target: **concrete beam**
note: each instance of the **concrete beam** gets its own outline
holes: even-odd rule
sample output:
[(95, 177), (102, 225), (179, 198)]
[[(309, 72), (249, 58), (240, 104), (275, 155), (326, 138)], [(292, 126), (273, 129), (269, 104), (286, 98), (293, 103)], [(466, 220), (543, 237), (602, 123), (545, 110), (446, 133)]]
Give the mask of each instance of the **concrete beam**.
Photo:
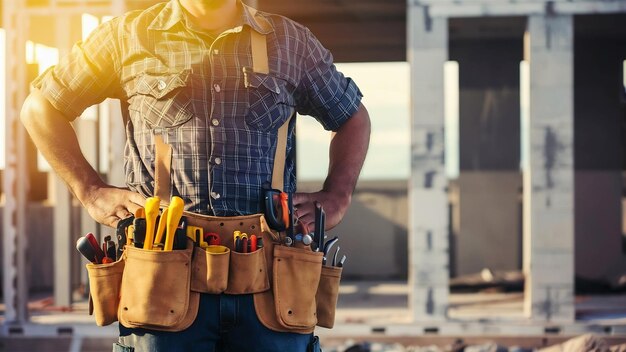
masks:
[(574, 321), (574, 301), (574, 154), (573, 135), (574, 114), (573, 89), (573, 16), (547, 16), (535, 15), (528, 18), (528, 28), (525, 38), (525, 58), (529, 63), (530, 108), (526, 146), (527, 164), (524, 169), (524, 269), (526, 276), (525, 301), (525, 314), (534, 320), (553, 321)]
[(449, 241), (448, 208), (444, 159), (444, 64), (448, 58), (448, 26), (447, 19), (432, 19), (428, 17), (423, 6), (410, 6), (408, 16), (408, 60), (411, 66), (411, 105), (412, 127), (411, 156), (411, 174), (409, 182), (409, 284), (410, 290), (409, 303), (414, 321), (444, 320), (447, 314), (449, 287)]
[(571, 0), (556, 0), (552, 1), (542, 0), (527, 0), (522, 2), (511, 0), (467, 0), (463, 1), (449, 0), (414, 0), (413, 2), (423, 6), (428, 7), (429, 16), (454, 18), (459, 17), (478, 17), (501, 16), (521, 16), (551, 14), (569, 15), (578, 14), (597, 14), (620, 13), (626, 12), (626, 0), (593, 1), (589, 0), (569, 1)]

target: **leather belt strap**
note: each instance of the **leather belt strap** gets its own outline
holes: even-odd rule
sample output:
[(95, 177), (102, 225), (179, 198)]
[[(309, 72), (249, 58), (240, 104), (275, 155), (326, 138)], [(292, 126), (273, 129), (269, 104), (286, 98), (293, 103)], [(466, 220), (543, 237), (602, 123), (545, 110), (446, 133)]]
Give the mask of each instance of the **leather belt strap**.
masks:
[(168, 204), (171, 196), (171, 173), (172, 151), (171, 145), (165, 143), (161, 135), (154, 135), (155, 153), (155, 178), (154, 195), (160, 198), (162, 204)]
[(258, 32), (251, 28), (250, 33), (251, 39), (251, 43), (252, 61), (253, 71), (259, 73), (268, 74), (269, 72), (268, 56), (267, 51), (266, 36)]
[[(283, 190), (284, 186), (284, 174), (286, 158), (286, 153), (287, 139), (289, 127), (289, 123), (293, 115), (292, 114), (283, 124), (279, 129), (277, 135), (277, 143), (275, 152), (273, 169), (272, 174), (272, 188), (280, 190)], [(269, 74), (269, 69), (266, 36), (254, 30), (251, 30), (251, 45), (253, 68), (254, 72), (258, 73)]]

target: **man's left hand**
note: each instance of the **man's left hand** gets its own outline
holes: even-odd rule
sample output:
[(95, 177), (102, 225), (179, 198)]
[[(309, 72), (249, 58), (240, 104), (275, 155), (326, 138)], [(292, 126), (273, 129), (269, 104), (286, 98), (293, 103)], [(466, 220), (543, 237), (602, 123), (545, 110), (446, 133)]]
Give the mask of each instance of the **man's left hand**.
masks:
[(351, 196), (344, 196), (326, 191), (320, 191), (313, 193), (295, 193), (293, 199), (295, 214), (304, 228), (304, 231), (313, 232), (315, 229), (315, 207), (314, 202), (317, 201), (322, 205), (326, 215), (325, 230), (332, 229), (340, 223), (344, 216), (351, 202)]

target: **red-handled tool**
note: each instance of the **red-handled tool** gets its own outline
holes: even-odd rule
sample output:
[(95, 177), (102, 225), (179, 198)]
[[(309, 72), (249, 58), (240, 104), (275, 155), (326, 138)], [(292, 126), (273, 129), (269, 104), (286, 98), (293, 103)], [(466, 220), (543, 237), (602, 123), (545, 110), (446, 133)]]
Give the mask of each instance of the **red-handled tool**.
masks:
[(92, 233), (88, 233), (88, 234), (84, 236), (86, 238), (90, 245), (93, 249), (96, 260), (96, 263), (102, 263), (102, 259), (106, 256), (100, 247), (100, 246), (97, 240), (93, 234)]
[(204, 234), (204, 239), (208, 244), (209, 245), (221, 245), (221, 240), (219, 234), (210, 232)]
[(107, 244), (105, 241), (102, 245), (102, 249), (104, 253), (104, 256), (102, 260), (102, 264), (113, 263), (114, 261), (115, 260), (108, 256), (107, 249)]
[(98, 264), (99, 262), (97, 258), (93, 247), (85, 237), (81, 237), (77, 240), (76, 245), (76, 247), (79, 252), (88, 260), (93, 263), (94, 263)]
[(257, 236), (253, 234), (251, 235), (250, 236), (249, 242), (250, 246), (250, 251), (251, 253), (256, 251), (257, 249)]

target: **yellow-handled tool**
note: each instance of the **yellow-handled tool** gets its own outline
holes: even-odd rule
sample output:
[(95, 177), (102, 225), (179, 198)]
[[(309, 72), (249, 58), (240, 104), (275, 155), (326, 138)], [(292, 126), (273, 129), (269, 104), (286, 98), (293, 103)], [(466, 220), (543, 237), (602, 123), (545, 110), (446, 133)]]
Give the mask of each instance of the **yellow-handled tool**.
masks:
[(146, 227), (146, 231), (143, 248), (147, 250), (151, 250), (153, 245), (154, 239), (154, 235), (156, 224), (156, 219), (159, 213), (160, 197), (151, 197), (146, 199), (145, 205)]
[[(159, 222), (156, 235), (155, 237), (154, 244), (159, 246), (158, 250), (159, 248), (160, 250), (162, 239), (163, 241), (163, 236), (165, 232), (167, 221), (168, 208), (164, 208), (159, 221)], [(155, 247), (152, 248), (155, 249)]]
[(194, 241), (197, 245), (203, 248), (205, 248), (208, 244), (205, 242), (204, 237), (204, 229), (201, 227), (191, 226), (187, 226), (187, 237)]
[(173, 248), (174, 239), (178, 225), (182, 216), (184, 208), (184, 202), (181, 197), (173, 196), (171, 200), (170, 204), (168, 208), (167, 219), (166, 238), (165, 240), (164, 251), (171, 251)]

